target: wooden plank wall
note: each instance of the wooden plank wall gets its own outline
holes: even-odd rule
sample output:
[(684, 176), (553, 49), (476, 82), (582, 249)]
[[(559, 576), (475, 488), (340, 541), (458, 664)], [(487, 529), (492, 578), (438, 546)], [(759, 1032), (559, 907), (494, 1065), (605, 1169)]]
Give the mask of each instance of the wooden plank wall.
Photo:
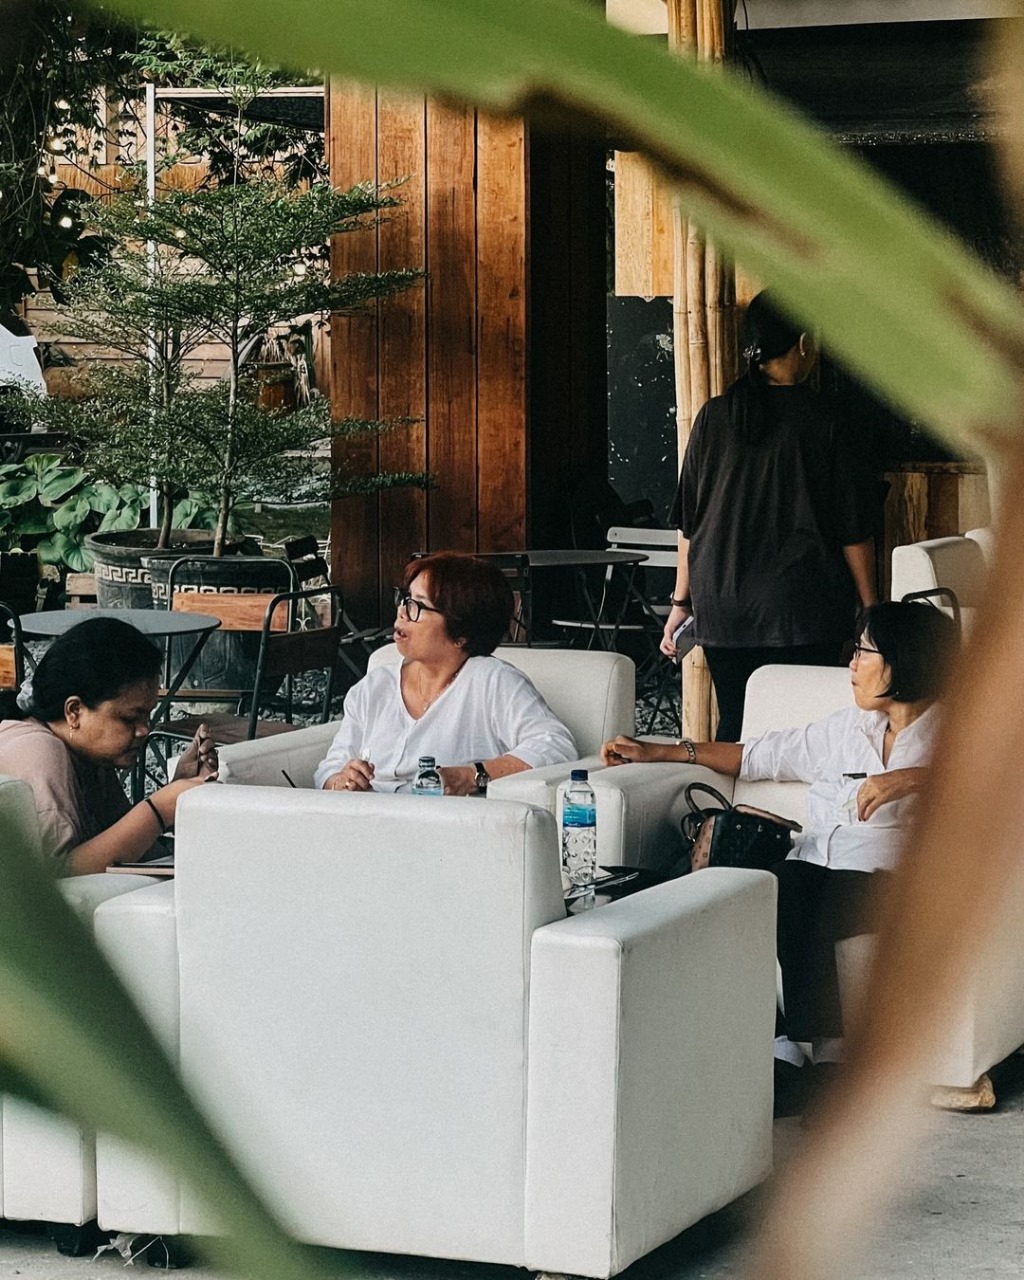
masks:
[(424, 265), (428, 282), (357, 316), (335, 316), (330, 325), (335, 416), (409, 416), (421, 420), (372, 444), (334, 444), (335, 468), (428, 470), (437, 478), (431, 491), (396, 490), (373, 497), (338, 499), (332, 514), (332, 573), (359, 621), (389, 616), (391, 588), (410, 554), (421, 549), (502, 550), (526, 546), (526, 142), (523, 122), (487, 119), (467, 110), (336, 83), (331, 88), (329, 112), (331, 180), (341, 189), (368, 179), (383, 183), (403, 177), (402, 206), (377, 232), (339, 236), (332, 249), (334, 273)]

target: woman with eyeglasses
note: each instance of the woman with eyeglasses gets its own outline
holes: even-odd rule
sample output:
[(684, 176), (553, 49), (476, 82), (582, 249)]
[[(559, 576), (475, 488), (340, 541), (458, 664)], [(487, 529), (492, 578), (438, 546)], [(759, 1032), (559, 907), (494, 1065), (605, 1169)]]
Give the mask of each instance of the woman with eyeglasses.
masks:
[(789, 857), (773, 869), (779, 881), (777, 948), (783, 977), (784, 1013), (775, 1057), (794, 1065), (837, 1060), (842, 1032), (835, 955), (836, 941), (870, 931), (879, 887), (896, 864), (915, 795), (922, 785), (937, 735), (939, 710), (936, 704), (944, 676), (957, 645), (957, 628), (950, 618), (926, 604), (883, 602), (864, 610), (850, 668), (853, 705), (809, 726), (768, 732), (745, 743), (643, 743), (622, 736), (603, 745), (601, 758), (609, 765), (657, 760), (697, 764), (740, 779), (808, 782), (806, 829), (796, 836)]
[(438, 762), (446, 796), (484, 793), (488, 780), (535, 767), (575, 760), (578, 754), (570, 734), (524, 674), (492, 654), (508, 631), (514, 601), (507, 580), (493, 564), (470, 555), (445, 551), (409, 563), (396, 593), (395, 643), (403, 659), (400, 665), (378, 666), (348, 692), (339, 731), (314, 776), (314, 785), (325, 790), (397, 791), (413, 781), (420, 755), (432, 755)]

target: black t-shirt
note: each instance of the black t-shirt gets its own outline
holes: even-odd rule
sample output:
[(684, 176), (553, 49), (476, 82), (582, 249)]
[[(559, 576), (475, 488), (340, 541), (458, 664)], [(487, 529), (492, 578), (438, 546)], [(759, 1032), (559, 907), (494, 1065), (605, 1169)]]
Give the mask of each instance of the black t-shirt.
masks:
[(759, 439), (747, 440), (731, 421), (730, 405), (737, 388), (707, 402), (697, 415), (686, 452), (670, 519), (689, 540), (690, 587), (698, 642), (721, 647), (778, 647), (843, 641), (851, 635), (856, 602), (855, 589), (841, 549), (872, 536), (870, 492), (865, 471), (830, 398), (804, 385), (765, 388), (764, 394), (771, 397), (768, 424)]

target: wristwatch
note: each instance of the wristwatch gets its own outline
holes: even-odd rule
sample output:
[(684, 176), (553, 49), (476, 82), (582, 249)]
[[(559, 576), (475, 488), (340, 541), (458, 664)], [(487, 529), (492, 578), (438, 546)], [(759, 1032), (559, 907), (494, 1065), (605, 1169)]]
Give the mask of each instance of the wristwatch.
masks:
[(490, 780), (490, 777), (481, 761), (474, 762), (475, 772), (475, 780), (476, 792), (481, 795), (485, 794)]

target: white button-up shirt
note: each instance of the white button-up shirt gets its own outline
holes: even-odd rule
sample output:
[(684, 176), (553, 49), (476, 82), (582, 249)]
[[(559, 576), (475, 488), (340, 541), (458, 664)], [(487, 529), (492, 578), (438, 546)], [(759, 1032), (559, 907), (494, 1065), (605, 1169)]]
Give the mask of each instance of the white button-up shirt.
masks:
[(934, 705), (897, 734), (886, 766), (882, 761), (883, 741), (888, 722), (886, 714), (850, 707), (802, 728), (769, 732), (744, 744), (740, 776), (744, 780), (800, 781), (811, 784), (807, 797), (807, 822), (804, 832), (795, 836), (791, 856), (831, 868), (867, 871), (892, 868), (896, 863), (915, 799), (913, 794), (879, 807), (865, 822), (857, 818), (857, 794), (865, 777), (900, 769), (926, 766), (930, 760), (939, 724), (939, 708)]

